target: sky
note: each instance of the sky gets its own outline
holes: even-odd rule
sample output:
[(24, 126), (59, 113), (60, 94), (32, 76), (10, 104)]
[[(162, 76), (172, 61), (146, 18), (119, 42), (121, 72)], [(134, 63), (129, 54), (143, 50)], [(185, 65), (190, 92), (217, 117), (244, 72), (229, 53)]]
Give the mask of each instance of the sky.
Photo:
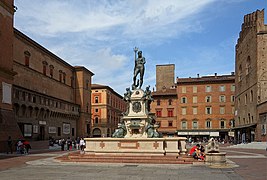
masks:
[[(202, 76), (215, 74), (229, 74), (234, 71), (235, 47), (243, 20), (244, 15), (266, 8), (267, 0), (44, 0), (15, 0), (16, 11), (13, 25), (20, 31), (73, 66), (84, 66), (95, 74), (92, 79), (92, 83), (105, 85), (109, 86), (117, 92), (123, 94), (126, 88), (131, 86), (133, 82), (134, 56), (134, 46), (142, 51), (146, 61), (143, 89), (147, 86), (155, 87), (156, 79), (156, 65), (169, 64), (175, 64), (175, 76), (182, 77), (194, 77), (198, 74)], [(267, 20), (265, 11), (265, 25)]]

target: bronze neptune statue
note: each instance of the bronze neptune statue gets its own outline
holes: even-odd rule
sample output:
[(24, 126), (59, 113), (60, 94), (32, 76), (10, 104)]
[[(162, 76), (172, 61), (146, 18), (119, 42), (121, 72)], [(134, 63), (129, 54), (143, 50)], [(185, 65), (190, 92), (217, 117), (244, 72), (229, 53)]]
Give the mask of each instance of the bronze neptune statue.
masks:
[[(143, 83), (143, 79), (145, 68), (144, 64), (146, 63), (145, 58), (146, 57), (142, 57), (142, 51), (138, 51), (138, 55), (137, 59), (135, 54), (135, 61), (134, 73), (132, 89), (133, 90), (139, 87), (140, 89)], [(139, 73), (140, 74), (140, 78), (136, 83), (136, 80)], [(139, 49), (136, 48), (134, 49), (135, 53), (137, 53), (135, 52)]]

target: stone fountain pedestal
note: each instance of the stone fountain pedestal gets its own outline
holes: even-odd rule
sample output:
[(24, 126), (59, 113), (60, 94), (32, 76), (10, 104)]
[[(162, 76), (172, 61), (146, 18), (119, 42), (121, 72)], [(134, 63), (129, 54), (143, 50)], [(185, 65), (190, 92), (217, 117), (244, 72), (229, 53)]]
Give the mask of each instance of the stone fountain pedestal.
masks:
[(209, 165), (225, 165), (226, 163), (226, 153), (220, 152), (219, 151), (219, 147), (215, 140), (212, 137), (209, 141), (208, 145), (206, 145), (206, 151), (205, 149), (206, 153), (207, 151), (205, 159), (205, 163)]
[(213, 153), (206, 153), (205, 162), (206, 164), (211, 165), (221, 165), (226, 164), (226, 153), (220, 152), (215, 152)]
[(160, 126), (156, 122), (155, 118), (155, 114), (149, 112), (149, 108), (148, 97), (150, 92), (147, 87), (146, 91), (140, 89), (136, 89), (131, 92), (128, 88), (125, 94), (125, 99), (128, 103), (128, 107), (126, 112), (123, 115), (117, 129), (113, 135), (113, 138), (85, 138), (86, 143), (85, 154), (98, 155), (100, 154), (105, 155), (117, 155), (121, 156), (125, 155), (136, 156), (171, 156), (171, 155), (175, 156), (186, 153), (186, 146), (185, 137), (168, 138), (160, 138), (159, 134), (156, 129)]

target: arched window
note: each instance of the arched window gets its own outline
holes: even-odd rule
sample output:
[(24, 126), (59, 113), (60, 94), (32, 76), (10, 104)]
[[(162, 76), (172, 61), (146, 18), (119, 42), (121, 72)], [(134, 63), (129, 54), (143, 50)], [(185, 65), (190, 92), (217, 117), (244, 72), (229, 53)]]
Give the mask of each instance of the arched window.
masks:
[(95, 117), (95, 124), (98, 124), (99, 122), (99, 118), (97, 117)]
[(45, 61), (41, 62), (43, 63), (43, 74), (46, 75), (46, 73), (47, 69), (46, 71), (48, 63)]
[(24, 53), (25, 59), (25, 66), (29, 67), (30, 56), (31, 56), (30, 52), (29, 51), (25, 51)]
[(184, 103), (182, 104), (187, 103), (187, 98), (186, 97), (182, 97), (181, 99), (181, 103)]

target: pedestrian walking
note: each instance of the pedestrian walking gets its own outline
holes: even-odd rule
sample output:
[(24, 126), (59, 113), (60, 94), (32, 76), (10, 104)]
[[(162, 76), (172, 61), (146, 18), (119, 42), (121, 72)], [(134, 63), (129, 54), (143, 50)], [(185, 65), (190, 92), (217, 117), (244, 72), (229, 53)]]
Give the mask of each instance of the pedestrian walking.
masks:
[(25, 140), (23, 143), (24, 147), (26, 152), (24, 153), (29, 154), (29, 149), (31, 149), (31, 145), (30, 145), (29, 141)]
[(13, 143), (11, 137), (12, 136), (9, 136), (7, 142), (7, 154), (9, 154), (9, 151), (12, 155), (13, 153), (13, 148), (12, 147)]
[(82, 152), (83, 152), (86, 145), (84, 139), (82, 137), (80, 140), (80, 148)]

